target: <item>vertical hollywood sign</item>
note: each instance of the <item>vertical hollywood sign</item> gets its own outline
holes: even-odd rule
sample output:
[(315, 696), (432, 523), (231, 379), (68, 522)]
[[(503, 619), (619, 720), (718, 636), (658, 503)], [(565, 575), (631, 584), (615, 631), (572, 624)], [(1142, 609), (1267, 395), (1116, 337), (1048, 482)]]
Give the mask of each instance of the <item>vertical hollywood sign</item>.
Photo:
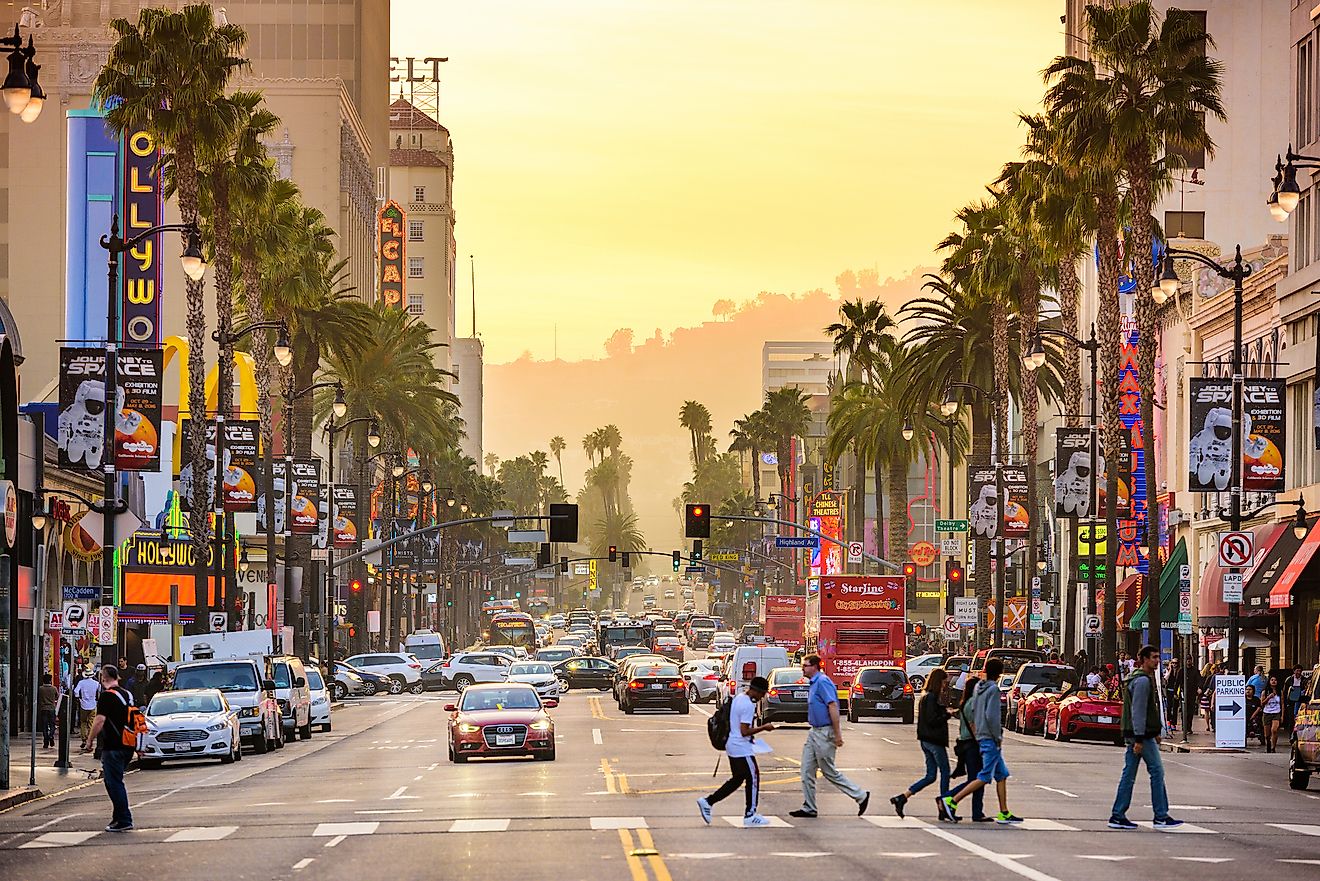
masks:
[[(122, 268), (123, 286), (121, 337), (127, 343), (157, 345), (160, 341), (160, 268), (155, 237), (149, 236), (128, 252)], [(123, 154), (123, 178), (121, 190), (125, 223), (125, 238), (130, 238), (162, 221), (162, 194), (156, 169), (159, 153), (149, 132), (137, 131), (128, 136)]]
[(400, 309), (405, 307), (406, 284), (404, 271), (406, 256), (404, 212), (396, 201), (390, 200), (381, 208), (378, 219), (379, 294), (382, 302), (387, 306)]

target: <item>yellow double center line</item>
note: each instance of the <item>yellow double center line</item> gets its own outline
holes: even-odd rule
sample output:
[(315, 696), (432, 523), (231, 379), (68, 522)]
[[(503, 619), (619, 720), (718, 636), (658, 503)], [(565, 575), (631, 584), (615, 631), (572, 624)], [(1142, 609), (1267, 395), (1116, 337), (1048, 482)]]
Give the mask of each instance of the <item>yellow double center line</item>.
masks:
[[(649, 830), (644, 828), (634, 830), (626, 829), (618, 830), (625, 857), (633, 881), (672, 881), (670, 873), (662, 857), (656, 848)], [(632, 836), (636, 831), (636, 841)], [(646, 872), (649, 865), (650, 875)]]
[(604, 720), (608, 721), (612, 717), (605, 715), (603, 705), (599, 697), (588, 697), (588, 703), (593, 719), (600, 720)]
[(605, 779), (606, 791), (611, 794), (629, 794), (631, 791), (625, 774), (615, 771), (607, 759), (601, 759), (601, 769)]

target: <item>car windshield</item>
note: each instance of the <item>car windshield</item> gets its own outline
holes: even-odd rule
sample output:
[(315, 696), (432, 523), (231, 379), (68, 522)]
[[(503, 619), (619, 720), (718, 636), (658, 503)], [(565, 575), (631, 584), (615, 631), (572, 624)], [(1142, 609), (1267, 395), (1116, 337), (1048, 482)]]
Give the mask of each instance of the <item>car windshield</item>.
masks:
[(277, 688), (287, 688), (291, 687), (291, 682), (289, 669), (289, 665), (285, 663), (275, 663), (273, 671), (273, 677)]
[(770, 680), (772, 685), (778, 685), (794, 683), (806, 683), (809, 681), (802, 674), (800, 669), (796, 668), (786, 668), (773, 671)]
[(1065, 682), (1076, 684), (1078, 680), (1074, 669), (1066, 666), (1047, 666), (1034, 664), (1023, 667), (1020, 671), (1017, 681), (1018, 685), (1029, 685), (1033, 687), (1042, 687), (1051, 688), (1056, 690)]
[(316, 690), (324, 690), (324, 683), (318, 669), (309, 668), (306, 672), (306, 677), (309, 688)]
[(520, 663), (512, 665), (509, 669), (509, 676), (522, 675), (553, 675), (553, 669), (549, 663)]
[(572, 649), (568, 648), (556, 649), (542, 649), (537, 651), (537, 657), (552, 662), (563, 660), (572, 657), (574, 653)]
[(443, 648), (439, 643), (431, 643), (427, 644), (417, 644), (408, 646), (409, 651), (413, 656), (419, 660), (437, 660), (444, 657)]
[(633, 672), (633, 678), (639, 678), (643, 677), (652, 678), (675, 677), (679, 676), (677, 666), (669, 665), (638, 665)]
[(495, 711), (513, 709), (538, 709), (541, 705), (535, 691), (530, 688), (498, 688), (494, 689), (470, 689), (464, 692), (460, 708), (463, 712), (484, 711)]
[(153, 698), (146, 711), (147, 716), (163, 716), (182, 713), (219, 713), (223, 708), (220, 697), (213, 694), (196, 694), (178, 695), (163, 693)]
[(249, 663), (222, 663), (191, 667), (181, 667), (176, 670), (174, 685), (176, 689), (194, 689), (215, 688), (223, 692), (246, 692), (259, 690), (259, 684), (256, 677), (255, 666)]
[(888, 669), (874, 669), (872, 670), (863, 670), (860, 675), (860, 683), (865, 686), (890, 685), (901, 685), (906, 677), (901, 671)]
[(1040, 662), (1043, 658), (1042, 653), (1034, 651), (1015, 652), (1013, 651), (995, 650), (992, 654), (988, 653), (985, 657), (977, 657), (975, 666), (978, 670), (983, 668), (989, 657), (999, 658), (1003, 664), (1003, 672), (1008, 673), (1016, 673), (1024, 664)]

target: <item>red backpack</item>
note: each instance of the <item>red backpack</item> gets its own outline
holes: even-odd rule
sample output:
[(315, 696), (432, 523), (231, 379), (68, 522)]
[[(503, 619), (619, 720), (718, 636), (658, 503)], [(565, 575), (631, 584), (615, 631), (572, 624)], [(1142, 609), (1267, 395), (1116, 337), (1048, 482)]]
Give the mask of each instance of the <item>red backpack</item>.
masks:
[(127, 722), (121, 731), (121, 742), (125, 748), (136, 749), (138, 744), (138, 736), (148, 732), (145, 716), (142, 710), (125, 697), (121, 687), (116, 687), (110, 690), (125, 704)]

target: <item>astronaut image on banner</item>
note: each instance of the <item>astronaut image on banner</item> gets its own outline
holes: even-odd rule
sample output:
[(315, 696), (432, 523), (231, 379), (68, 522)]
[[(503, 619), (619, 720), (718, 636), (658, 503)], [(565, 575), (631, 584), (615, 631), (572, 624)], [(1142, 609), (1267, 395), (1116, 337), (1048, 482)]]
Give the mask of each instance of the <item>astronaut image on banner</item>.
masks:
[[(1083, 518), (1091, 516), (1090, 506), (1091, 484), (1091, 456), (1089, 451), (1078, 450), (1073, 452), (1069, 458), (1065, 469), (1055, 479), (1055, 495), (1056, 509), (1064, 516)], [(1103, 456), (1097, 453), (1097, 488), (1105, 473), (1105, 464)]]
[[(1209, 409), (1198, 432), (1191, 439), (1189, 445), (1189, 488), (1193, 491), (1224, 491), (1228, 489), (1232, 468), (1232, 411), (1224, 406)], [(1251, 433), (1251, 416), (1244, 412), (1242, 418), (1243, 431), (1248, 438)]]
[[(100, 470), (105, 453), (104, 446), (104, 434), (105, 386), (103, 381), (94, 379), (83, 379), (78, 384), (73, 401), (60, 412), (58, 419), (58, 446), (65, 454), (70, 465), (83, 467), (89, 470)], [(118, 409), (122, 414), (123, 388), (117, 390)], [(123, 426), (131, 430), (136, 426)]]
[[(205, 446), (206, 470), (211, 485), (204, 488), (204, 493), (202, 501), (204, 508), (211, 509), (213, 502), (214, 480), (211, 476), (215, 473), (216, 461), (216, 445), (213, 437), (209, 437)], [(179, 480), (180, 491), (183, 504), (191, 506), (193, 498), (193, 487), (194, 471), (191, 459), (180, 467)], [(226, 448), (225, 455), (226, 468), (229, 468), (230, 452)]]
[[(274, 532), (281, 533), (285, 531), (285, 519), (287, 506), (285, 500), (285, 480), (282, 474), (282, 468), (278, 469), (273, 480), (274, 510)], [(257, 506), (257, 527), (259, 531), (266, 531), (267, 496), (264, 491), (265, 483), (263, 479), (258, 497)]]
[(1000, 514), (998, 490), (994, 484), (981, 485), (978, 496), (969, 509), (970, 528), (975, 537), (992, 540), (998, 537)]

